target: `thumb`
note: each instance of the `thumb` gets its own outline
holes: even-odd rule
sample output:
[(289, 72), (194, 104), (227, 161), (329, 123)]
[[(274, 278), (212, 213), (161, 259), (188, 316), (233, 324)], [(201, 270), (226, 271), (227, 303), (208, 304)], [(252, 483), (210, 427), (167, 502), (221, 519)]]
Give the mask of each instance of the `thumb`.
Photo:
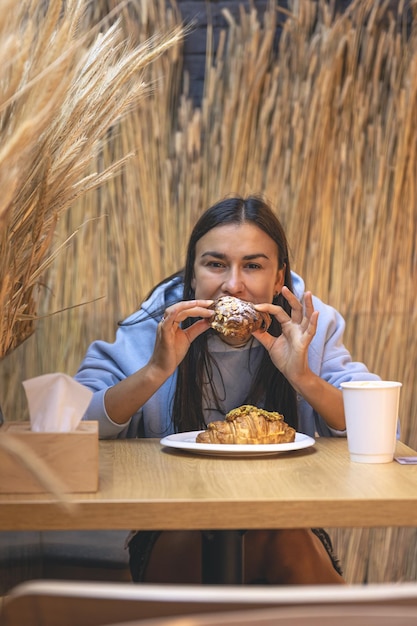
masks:
[(184, 331), (188, 338), (191, 344), (198, 336), (207, 331), (210, 327), (209, 321), (205, 319), (201, 319), (196, 322), (186, 329)]

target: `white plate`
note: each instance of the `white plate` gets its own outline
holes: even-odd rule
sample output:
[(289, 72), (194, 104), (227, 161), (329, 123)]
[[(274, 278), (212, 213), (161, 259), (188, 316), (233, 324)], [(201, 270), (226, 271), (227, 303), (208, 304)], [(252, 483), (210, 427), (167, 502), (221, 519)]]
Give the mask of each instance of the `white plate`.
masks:
[(161, 445), (194, 453), (207, 455), (226, 456), (254, 456), (269, 455), (306, 448), (314, 445), (315, 441), (312, 437), (296, 432), (295, 442), (276, 444), (218, 444), (196, 443), (196, 437), (201, 431), (191, 431), (170, 435), (165, 437), (160, 440)]

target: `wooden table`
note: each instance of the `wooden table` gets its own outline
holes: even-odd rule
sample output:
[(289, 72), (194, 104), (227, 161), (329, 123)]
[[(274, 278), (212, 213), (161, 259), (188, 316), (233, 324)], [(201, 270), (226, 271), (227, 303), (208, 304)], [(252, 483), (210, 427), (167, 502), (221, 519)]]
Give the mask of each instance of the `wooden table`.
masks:
[[(237, 529), (333, 527), (366, 527), (417, 526), (417, 465), (401, 465), (397, 462), (375, 465), (350, 462), (346, 439), (320, 438), (312, 448), (259, 458), (232, 458), (195, 455), (161, 447), (157, 439), (100, 441), (100, 469), (99, 492), (90, 494), (72, 494), (71, 499), (75, 506), (73, 510), (66, 510), (47, 495), (0, 495), (0, 530), (138, 529), (169, 530), (192, 529), (228, 531), (226, 535), (216, 533), (216, 538), (238, 541)], [(413, 450), (398, 441), (397, 454), (402, 456), (417, 455)], [(234, 578), (241, 564), (239, 560), (230, 576)]]

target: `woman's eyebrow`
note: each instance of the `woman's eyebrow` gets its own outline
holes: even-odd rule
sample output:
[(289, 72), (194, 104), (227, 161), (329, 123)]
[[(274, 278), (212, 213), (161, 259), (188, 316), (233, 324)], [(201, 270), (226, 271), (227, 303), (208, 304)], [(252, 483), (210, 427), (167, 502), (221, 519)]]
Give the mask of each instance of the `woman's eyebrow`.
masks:
[(208, 256), (216, 257), (217, 258), (224, 259), (226, 258), (226, 254), (214, 251), (207, 251), (201, 254), (201, 256), (202, 258)]
[[(211, 256), (216, 258), (223, 259), (227, 258), (227, 255), (224, 253), (213, 251), (207, 251), (203, 253), (202, 253), (201, 257)], [(242, 257), (242, 260), (254, 260), (260, 258), (264, 258), (268, 260), (269, 258), (268, 256), (263, 253), (253, 253), (255, 254), (246, 255)]]
[(259, 258), (264, 258), (268, 260), (269, 258), (268, 256), (263, 253), (254, 253), (256, 254), (246, 255), (243, 258), (243, 260), (253, 260)]

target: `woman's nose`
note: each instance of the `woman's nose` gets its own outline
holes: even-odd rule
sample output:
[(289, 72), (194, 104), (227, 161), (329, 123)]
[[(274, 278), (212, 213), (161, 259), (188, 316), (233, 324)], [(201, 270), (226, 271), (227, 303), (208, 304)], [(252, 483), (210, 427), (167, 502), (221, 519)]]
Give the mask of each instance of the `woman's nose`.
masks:
[(239, 271), (230, 271), (227, 276), (223, 284), (223, 291), (228, 294), (235, 295), (243, 292), (244, 288), (244, 284), (241, 275)]

